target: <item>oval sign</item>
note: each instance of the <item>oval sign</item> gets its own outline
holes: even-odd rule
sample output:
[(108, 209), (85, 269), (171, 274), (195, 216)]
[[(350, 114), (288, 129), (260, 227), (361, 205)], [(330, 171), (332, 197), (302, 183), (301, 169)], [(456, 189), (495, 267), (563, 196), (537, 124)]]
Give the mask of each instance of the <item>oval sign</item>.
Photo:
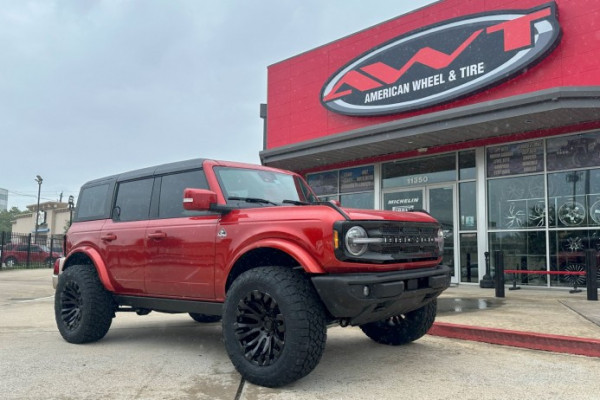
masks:
[(558, 44), (561, 34), (557, 19), (556, 4), (552, 2), (529, 10), (510, 10), (474, 15), (433, 25), (396, 38), (373, 49), (353, 60), (332, 76), (322, 88), (321, 101), (326, 108), (340, 114), (358, 116), (383, 115), (424, 108), (454, 100), (498, 84), (523, 71), (550, 53)]

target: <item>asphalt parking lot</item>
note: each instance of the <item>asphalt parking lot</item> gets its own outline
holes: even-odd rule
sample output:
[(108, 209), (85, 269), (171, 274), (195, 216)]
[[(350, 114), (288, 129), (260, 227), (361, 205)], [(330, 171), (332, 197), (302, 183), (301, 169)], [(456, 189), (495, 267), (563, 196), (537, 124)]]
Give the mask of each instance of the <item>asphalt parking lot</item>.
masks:
[(220, 324), (198, 324), (186, 315), (151, 314), (141, 317), (134, 314), (118, 313), (107, 336), (97, 343), (82, 345), (67, 344), (61, 337), (54, 324), (52, 290), (49, 270), (28, 270), (24, 271), (0, 271), (0, 399), (323, 399), (495, 399), (522, 398), (591, 399), (600, 397), (599, 358), (551, 353), (428, 336), (408, 346), (388, 347), (373, 343), (356, 328), (329, 328), (327, 345), (322, 361), (311, 374), (294, 384), (278, 389), (262, 388), (243, 381), (230, 363), (221, 340)]

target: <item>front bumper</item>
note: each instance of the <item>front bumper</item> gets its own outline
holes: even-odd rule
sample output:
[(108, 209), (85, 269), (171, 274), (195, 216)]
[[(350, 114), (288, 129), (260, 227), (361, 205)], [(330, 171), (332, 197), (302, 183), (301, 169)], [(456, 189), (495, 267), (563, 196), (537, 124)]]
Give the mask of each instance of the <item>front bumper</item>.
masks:
[(336, 274), (311, 277), (312, 282), (329, 313), (336, 319), (346, 319), (350, 325), (359, 325), (384, 319), (389, 317), (406, 313), (420, 308), (440, 295), (450, 284), (450, 267), (440, 265), (431, 269), (370, 273)]
[(66, 259), (65, 257), (60, 257), (55, 260), (54, 265), (52, 280), (53, 288), (56, 289), (58, 282), (59, 276), (62, 272), (64, 267), (64, 263)]

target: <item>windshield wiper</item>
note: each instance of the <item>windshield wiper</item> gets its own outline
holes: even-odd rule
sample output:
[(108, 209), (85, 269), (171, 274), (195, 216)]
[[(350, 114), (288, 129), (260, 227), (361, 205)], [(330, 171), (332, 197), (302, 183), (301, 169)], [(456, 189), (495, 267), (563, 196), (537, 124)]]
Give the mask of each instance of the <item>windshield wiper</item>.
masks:
[(228, 197), (228, 200), (233, 200), (242, 201), (250, 203), (258, 203), (263, 204), (278, 205), (278, 204), (269, 200), (264, 199), (260, 198), (246, 197), (241, 197), (231, 196), (233, 197)]
[(302, 201), (292, 200), (283, 200), (282, 203), (283, 204), (304, 205), (309, 205), (310, 203)]

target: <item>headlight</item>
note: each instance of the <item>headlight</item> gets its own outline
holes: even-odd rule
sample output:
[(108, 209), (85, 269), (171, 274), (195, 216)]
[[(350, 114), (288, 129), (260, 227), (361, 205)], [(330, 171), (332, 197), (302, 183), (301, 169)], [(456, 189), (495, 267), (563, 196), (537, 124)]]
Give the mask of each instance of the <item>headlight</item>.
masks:
[(440, 257), (443, 253), (444, 247), (444, 234), (442, 229), (441, 227), (438, 229), (436, 241), (438, 246)]
[(368, 247), (368, 242), (363, 240), (368, 238), (367, 232), (362, 227), (358, 226), (354, 226), (348, 230), (345, 236), (345, 245), (347, 250), (351, 255), (356, 257), (360, 256), (366, 252)]

